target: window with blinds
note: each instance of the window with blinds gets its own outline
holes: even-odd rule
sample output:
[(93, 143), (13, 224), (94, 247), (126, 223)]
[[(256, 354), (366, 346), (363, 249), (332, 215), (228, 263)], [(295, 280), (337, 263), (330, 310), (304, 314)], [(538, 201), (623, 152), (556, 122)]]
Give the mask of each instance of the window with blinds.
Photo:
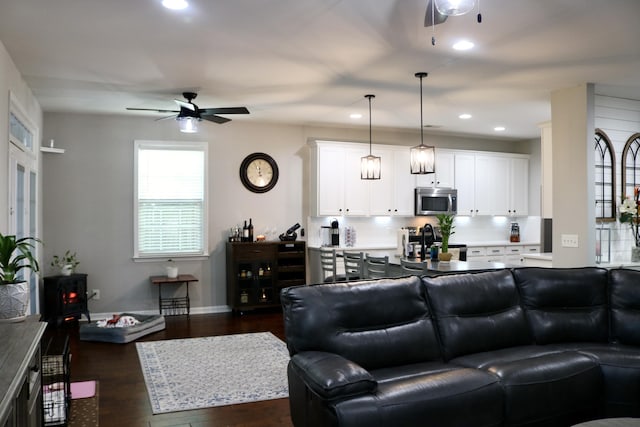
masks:
[(207, 192), (206, 188), (207, 176), (207, 143), (162, 142), (152, 141), (135, 141), (136, 182), (135, 189), (135, 258), (154, 257), (167, 258), (185, 256), (207, 256)]

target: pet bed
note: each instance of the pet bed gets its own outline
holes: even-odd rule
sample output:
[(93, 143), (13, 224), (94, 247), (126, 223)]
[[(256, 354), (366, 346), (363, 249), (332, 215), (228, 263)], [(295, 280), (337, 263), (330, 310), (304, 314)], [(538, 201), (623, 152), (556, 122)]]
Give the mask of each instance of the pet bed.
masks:
[(80, 327), (80, 340), (87, 341), (96, 341), (116, 343), (127, 343), (152, 333), (165, 329), (165, 320), (163, 315), (146, 315), (127, 313), (123, 313), (119, 316), (131, 316), (141, 322), (132, 326), (120, 327), (99, 327), (96, 323), (82, 324)]

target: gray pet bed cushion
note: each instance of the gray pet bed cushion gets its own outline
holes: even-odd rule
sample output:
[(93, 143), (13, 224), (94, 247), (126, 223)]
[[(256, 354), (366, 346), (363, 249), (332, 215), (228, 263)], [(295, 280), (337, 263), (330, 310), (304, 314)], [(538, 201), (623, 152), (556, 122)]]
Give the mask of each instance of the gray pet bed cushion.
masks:
[(80, 327), (80, 340), (87, 341), (96, 341), (116, 343), (127, 343), (152, 333), (165, 329), (165, 320), (163, 315), (146, 315), (127, 313), (122, 313), (121, 316), (132, 316), (141, 322), (133, 326), (119, 328), (99, 327), (95, 323), (83, 324)]

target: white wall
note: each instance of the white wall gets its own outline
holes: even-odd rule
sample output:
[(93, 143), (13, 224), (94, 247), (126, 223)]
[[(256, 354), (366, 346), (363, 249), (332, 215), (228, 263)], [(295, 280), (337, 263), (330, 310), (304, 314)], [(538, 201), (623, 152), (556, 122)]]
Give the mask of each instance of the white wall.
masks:
[[(162, 262), (136, 263), (132, 261), (133, 201), (133, 143), (134, 139), (197, 140), (209, 141), (210, 146), (210, 259), (206, 262), (179, 262), (180, 271), (195, 274), (201, 281), (190, 288), (194, 312), (220, 310), (226, 306), (225, 245), (229, 228), (251, 217), (255, 226), (255, 235), (274, 227), (279, 234), (296, 222), (304, 224), (309, 213), (308, 140), (317, 138), (368, 142), (368, 129), (343, 129), (323, 127), (265, 124), (236, 120), (224, 125), (202, 123), (201, 132), (194, 136), (180, 134), (174, 121), (155, 122), (153, 118), (61, 113), (46, 113), (43, 139), (55, 138), (57, 146), (67, 149), (64, 155), (47, 155), (43, 162), (44, 221), (45, 259), (47, 265), (54, 253), (61, 253), (67, 249), (77, 251), (80, 261), (79, 271), (88, 273), (88, 288), (101, 290), (101, 300), (89, 302), (91, 312), (146, 311), (157, 310), (157, 292), (148, 282), (148, 276), (164, 272)], [(238, 168), (243, 158), (254, 151), (267, 152), (278, 162), (280, 173), (278, 185), (266, 194), (254, 194), (244, 189), (239, 178)], [(528, 153), (530, 142), (491, 141), (460, 137), (428, 136), (427, 141), (438, 147)], [(374, 141), (383, 144), (418, 145), (418, 132), (386, 130), (375, 130)]]

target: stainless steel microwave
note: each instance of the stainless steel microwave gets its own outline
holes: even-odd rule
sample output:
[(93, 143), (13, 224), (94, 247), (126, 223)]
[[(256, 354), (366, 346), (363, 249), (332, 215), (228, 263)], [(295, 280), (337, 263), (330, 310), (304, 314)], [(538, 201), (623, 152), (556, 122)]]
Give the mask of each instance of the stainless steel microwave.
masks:
[(445, 214), (457, 214), (457, 189), (447, 188), (419, 187), (415, 189), (415, 216), (430, 216), (444, 213)]

